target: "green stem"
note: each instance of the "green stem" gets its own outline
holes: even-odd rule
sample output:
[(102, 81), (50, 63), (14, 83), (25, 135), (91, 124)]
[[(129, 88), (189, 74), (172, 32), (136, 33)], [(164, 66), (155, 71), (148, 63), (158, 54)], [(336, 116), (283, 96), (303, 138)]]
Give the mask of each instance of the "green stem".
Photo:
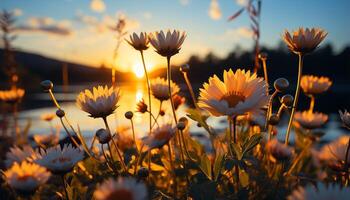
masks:
[(66, 182), (63, 174), (61, 177), (61, 178), (65, 193), (66, 199), (69, 200), (69, 198), (66, 186)]
[(287, 146), (289, 142), (289, 137), (292, 126), (293, 121), (295, 112), (297, 107), (300, 91), (300, 86), (302, 73), (303, 67), (303, 56), (300, 52), (298, 55), (299, 57), (298, 74), (298, 78), (296, 90), (295, 94), (294, 99), (293, 105), (290, 117), (286, 134), (285, 143)]
[(311, 98), (309, 110), (309, 113), (312, 113), (314, 109), (315, 102), (315, 98), (312, 94), (310, 97)]
[(268, 76), (266, 63), (266, 59), (262, 59), (264, 73), (264, 77), (266, 84), (267, 88), (266, 86), (266, 92), (268, 96), (269, 94), (269, 90), (268, 86), (269, 86)]
[(172, 57), (167, 57), (167, 71), (168, 87), (168, 92), (171, 104), (173, 116), (175, 122), (175, 126), (177, 123), (177, 119), (174, 105), (172, 97), (171, 82), (171, 73), (170, 58)]
[(190, 80), (189, 80), (187, 72), (183, 72), (184, 77), (185, 81), (190, 93), (193, 103), (196, 109), (199, 110), (199, 107), (198, 107), (196, 99), (194, 93)]

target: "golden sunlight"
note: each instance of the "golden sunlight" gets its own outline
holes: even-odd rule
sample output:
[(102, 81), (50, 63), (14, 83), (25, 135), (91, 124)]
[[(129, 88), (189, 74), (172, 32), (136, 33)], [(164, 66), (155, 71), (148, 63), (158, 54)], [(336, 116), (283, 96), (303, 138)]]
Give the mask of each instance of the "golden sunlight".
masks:
[[(143, 78), (145, 74), (144, 75), (144, 70), (142, 64), (143, 63), (138, 62), (134, 64), (132, 69), (134, 74), (135, 74), (137, 78)], [(155, 64), (149, 63), (148, 63), (146, 67), (147, 67), (148, 72), (149, 72), (153, 69), (154, 65)]]

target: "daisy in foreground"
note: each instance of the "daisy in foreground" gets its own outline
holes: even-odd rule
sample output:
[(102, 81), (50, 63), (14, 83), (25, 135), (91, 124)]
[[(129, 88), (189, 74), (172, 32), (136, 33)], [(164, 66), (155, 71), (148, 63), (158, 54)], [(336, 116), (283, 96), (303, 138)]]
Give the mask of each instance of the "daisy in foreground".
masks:
[(25, 161), (24, 160), (21, 164), (15, 163), (11, 168), (4, 172), (5, 177), (8, 184), (17, 191), (24, 193), (29, 193), (34, 191), (41, 185), (45, 183), (49, 178), (51, 174), (45, 168), (33, 163), (29, 163)]
[(326, 123), (328, 119), (328, 115), (322, 113), (314, 112), (304, 111), (302, 112), (298, 112), (296, 113), (294, 118), (303, 128), (310, 129), (320, 128), (322, 126)]
[(57, 146), (49, 148), (45, 151), (42, 151), (35, 156), (38, 157), (34, 159), (34, 162), (41, 165), (47, 168), (56, 174), (64, 174), (72, 170), (76, 163), (77, 163), (84, 158), (84, 152), (77, 148), (75, 148), (70, 145), (64, 145), (62, 149), (58, 144)]
[(167, 124), (165, 124), (153, 130), (151, 135), (144, 138), (143, 140), (143, 144), (146, 145), (147, 149), (161, 148), (162, 147), (169, 142), (170, 139), (175, 135), (176, 129), (172, 127), (171, 123)]
[(99, 118), (99, 117), (103, 118), (113, 113), (118, 106), (117, 104), (119, 100), (120, 96), (120, 93), (118, 88), (112, 87), (108, 88), (107, 86), (99, 86), (97, 87), (93, 87), (93, 91), (87, 90), (81, 92), (77, 98), (76, 102), (78, 107), (82, 110), (90, 114), (89, 116), (95, 118)]
[(292, 148), (291, 148), (284, 144), (280, 142), (276, 139), (272, 139), (274, 140), (270, 140), (266, 145), (266, 148), (267, 150), (271, 155), (270, 159), (274, 162), (276, 162), (276, 160), (283, 161), (290, 158), (292, 155)]
[[(167, 81), (163, 78), (158, 77), (155, 79), (151, 80), (151, 91), (154, 97), (159, 100), (162, 101), (164, 101), (170, 99), (169, 94), (169, 90)], [(171, 81), (171, 88), (172, 96), (178, 93), (180, 90), (179, 86), (175, 83)]]
[(146, 185), (140, 182), (138, 182), (132, 178), (126, 178), (119, 177), (116, 181), (112, 179), (109, 179), (105, 181), (99, 186), (97, 188), (94, 193), (94, 198), (97, 200), (110, 200), (114, 199), (127, 200), (146, 200), (148, 195)]
[(339, 185), (331, 185), (327, 187), (326, 185), (322, 183), (317, 183), (317, 188), (313, 187), (315, 186), (309, 185), (305, 187), (304, 188), (300, 186), (295, 190), (292, 193), (288, 198), (288, 200), (341, 200), (348, 199), (350, 194), (350, 188), (345, 188), (347, 187), (341, 188), (341, 186)]
[(265, 82), (262, 78), (257, 78), (257, 74), (251, 74), (250, 71), (247, 71), (239, 69), (234, 73), (231, 69), (228, 71), (224, 71), (223, 77), (224, 77), (222, 82), (215, 74), (213, 77), (209, 78), (209, 82), (204, 84), (202, 89), (200, 89), (200, 95), (199, 99), (198, 106), (208, 111), (215, 116), (227, 116), (232, 117), (249, 113), (260, 113), (262, 108), (267, 106), (269, 98), (266, 93), (266, 87), (268, 87)]
[(319, 154), (318, 153), (318, 158), (322, 161), (326, 162), (327, 165), (331, 167), (335, 167), (342, 163), (344, 160), (347, 160), (349, 166), (350, 162), (350, 154), (348, 154), (348, 158), (346, 159), (346, 154), (349, 138), (349, 136), (342, 136), (328, 144), (323, 146)]

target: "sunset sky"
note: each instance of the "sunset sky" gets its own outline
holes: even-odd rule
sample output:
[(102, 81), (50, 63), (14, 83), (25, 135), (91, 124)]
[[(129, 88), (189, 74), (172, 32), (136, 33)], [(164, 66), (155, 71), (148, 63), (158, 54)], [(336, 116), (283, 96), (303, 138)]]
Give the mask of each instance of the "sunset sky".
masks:
[[(121, 14), (126, 17), (128, 33), (144, 31), (149, 32), (164, 29), (179, 29), (187, 32), (187, 37), (180, 53), (174, 57), (175, 64), (186, 60), (190, 55), (195, 54), (205, 56), (210, 50), (219, 56), (224, 56), (238, 45), (244, 48), (251, 48), (252, 44), (249, 28), (249, 18), (245, 12), (235, 22), (227, 22), (227, 18), (244, 4), (245, 0), (130, 0), (1, 0), (0, 8), (14, 11), (18, 18), (17, 25), (22, 27), (22, 31), (18, 32), (19, 36), (14, 45), (19, 49), (38, 53), (48, 56), (99, 67), (102, 63), (110, 64), (113, 51), (116, 41), (112, 33), (107, 27), (113, 25)], [(262, 0), (261, 44), (274, 47), (279, 43), (283, 29), (292, 29), (302, 26), (313, 26), (325, 28), (330, 33), (326, 41), (334, 44), (337, 50), (341, 50), (345, 45), (350, 44), (350, 30), (348, 22), (349, 16), (350, 1), (346, 0), (295, 0), (291, 1), (283, 0)], [(120, 56), (117, 62), (118, 69), (122, 71), (133, 71), (141, 69), (139, 54), (124, 42), (120, 50)], [(157, 55), (152, 48), (146, 52), (146, 61), (150, 67), (155, 66), (164, 66), (165, 60)]]

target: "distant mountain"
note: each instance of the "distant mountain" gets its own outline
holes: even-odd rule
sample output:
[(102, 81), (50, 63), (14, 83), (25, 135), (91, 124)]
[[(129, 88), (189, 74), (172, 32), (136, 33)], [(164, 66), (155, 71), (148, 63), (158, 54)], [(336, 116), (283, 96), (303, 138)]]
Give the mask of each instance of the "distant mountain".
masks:
[[(19, 66), (18, 67), (21, 83), (21, 85), (25, 85), (26, 87), (33, 88), (37, 87), (40, 81), (48, 79), (53, 81), (56, 84), (62, 84), (62, 76), (63, 66), (67, 64), (68, 78), (70, 84), (77, 84), (86, 82), (90, 82), (110, 83), (111, 75), (111, 69), (102, 67), (98, 68), (90, 66), (68, 62), (51, 58), (37, 54), (19, 51), (15, 52), (15, 59)], [(125, 81), (130, 80), (130, 77), (134, 78), (134, 73), (127, 73), (116, 71), (118, 81)], [(0, 82), (4, 83), (8, 79), (5, 75), (3, 70), (0, 70)], [(4, 50), (0, 48), (0, 66), (4, 60)]]

